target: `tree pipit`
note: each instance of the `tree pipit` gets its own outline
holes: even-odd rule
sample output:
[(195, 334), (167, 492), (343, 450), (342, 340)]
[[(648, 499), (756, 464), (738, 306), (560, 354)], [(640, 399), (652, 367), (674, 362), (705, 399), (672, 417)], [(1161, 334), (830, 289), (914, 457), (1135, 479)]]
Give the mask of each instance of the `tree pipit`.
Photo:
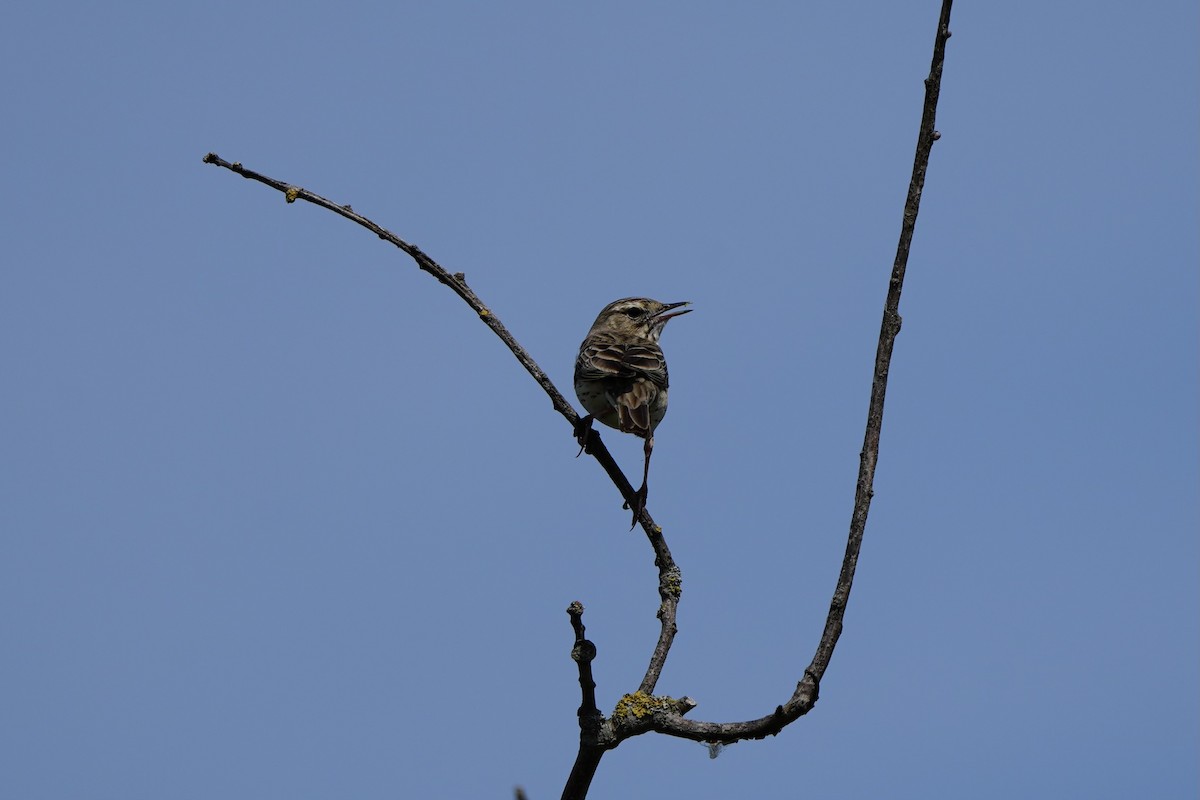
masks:
[(636, 525), (646, 504), (648, 471), (654, 441), (653, 432), (666, 414), (668, 397), (668, 372), (664, 354), (658, 343), (665, 324), (672, 318), (687, 313), (693, 309), (674, 310), (690, 303), (682, 302), (665, 304), (648, 298), (626, 298), (610, 303), (601, 311), (580, 347), (575, 367), (574, 384), (577, 395), (588, 415), (580, 420), (576, 435), (581, 447), (585, 447), (593, 418), (610, 427), (644, 438), (644, 459), (643, 484), (626, 507), (633, 511), (632, 527)]

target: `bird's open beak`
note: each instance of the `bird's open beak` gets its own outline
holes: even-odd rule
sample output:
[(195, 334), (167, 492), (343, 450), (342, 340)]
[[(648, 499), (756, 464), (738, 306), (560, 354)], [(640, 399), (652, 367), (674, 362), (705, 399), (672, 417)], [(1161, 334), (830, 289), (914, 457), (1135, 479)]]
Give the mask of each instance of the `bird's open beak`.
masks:
[(695, 309), (688, 308), (672, 312), (672, 310), (685, 306), (690, 305), (690, 301), (682, 301), (680, 302), (665, 304), (662, 311), (655, 315), (654, 320), (657, 323), (664, 323), (671, 318), (689, 313)]

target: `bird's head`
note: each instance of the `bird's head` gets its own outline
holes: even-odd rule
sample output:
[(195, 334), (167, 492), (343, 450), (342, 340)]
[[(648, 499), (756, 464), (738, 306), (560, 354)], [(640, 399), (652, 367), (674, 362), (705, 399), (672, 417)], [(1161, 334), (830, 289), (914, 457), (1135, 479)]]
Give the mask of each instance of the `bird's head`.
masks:
[(665, 325), (671, 318), (688, 313), (694, 309), (681, 308), (690, 304), (686, 301), (665, 304), (655, 300), (646, 298), (623, 298), (609, 304), (601, 311), (590, 331), (607, 331), (633, 337), (647, 338), (657, 342)]

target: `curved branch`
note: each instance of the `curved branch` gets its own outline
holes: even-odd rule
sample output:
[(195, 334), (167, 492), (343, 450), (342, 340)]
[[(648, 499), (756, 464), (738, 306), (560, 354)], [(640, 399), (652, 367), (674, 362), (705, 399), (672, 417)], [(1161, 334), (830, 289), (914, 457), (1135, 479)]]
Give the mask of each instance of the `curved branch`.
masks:
[[(238, 162), (228, 162), (210, 151), (202, 162), (225, 168), (245, 178), (262, 183), (282, 193), (288, 203), (303, 200), (331, 211), (365, 228), (409, 255), (421, 269), (455, 292), (502, 341), (551, 399), (552, 405), (570, 424), (574, 433), (580, 420), (579, 415), (534, 360), (497, 317), (468, 286), (463, 273), (450, 273), (416, 246), (407, 242), (371, 220), (353, 211), (350, 205), (339, 205), (310, 191), (248, 169)], [(660, 607), (657, 616), (660, 621), (660, 634), (640, 688), (647, 693), (652, 692), (662, 670), (676, 632), (676, 617), (681, 585), (680, 572), (662, 535), (662, 529), (654, 521), (648, 510), (643, 510), (639, 520), (655, 553), (655, 563), (659, 570)], [(634, 489), (604, 444), (598, 431), (590, 428), (584, 450), (597, 460), (628, 504), (634, 501)]]
[[(463, 273), (451, 274), (418, 247), (407, 242), (371, 220), (357, 213), (348, 205), (339, 205), (315, 193), (248, 169), (238, 162), (228, 162), (210, 151), (203, 161), (229, 170), (245, 178), (262, 183), (282, 193), (288, 203), (302, 200), (324, 208), (358, 224), (408, 254), (419, 267), (456, 293), (501, 340), (551, 399), (552, 406), (570, 423), (573, 435), (580, 420), (579, 415), (535, 361), (495, 315), (468, 286)], [(660, 634), (639, 690), (648, 694), (652, 692), (659, 678), (677, 630), (676, 618), (681, 589), (680, 572), (662, 534), (662, 528), (656, 524), (648, 510), (643, 510), (639, 520), (655, 553), (655, 563), (659, 571), (660, 607), (656, 615), (660, 621)], [(598, 461), (628, 505), (634, 501), (634, 489), (607, 449), (597, 431), (590, 429), (583, 449)], [(588, 731), (581, 730), (581, 760), (584, 756)], [(594, 758), (593, 771), (603, 750), (592, 749), (588, 758)], [(582, 784), (584, 793), (591, 777)]]
[[(590, 664), (595, 648), (583, 637), (582, 606), (568, 608), (575, 631), (583, 703), (580, 708), (581, 741), (579, 754), (563, 797), (584, 797), (602, 753), (629, 737), (652, 731), (698, 741), (727, 743), (773, 735), (812, 709), (818, 699), (820, 683), (840, 637), (873, 492), (873, 479), (878, 458), (886, 385), (894, 343), (900, 328), (899, 302), (931, 149), (939, 135), (934, 128), (952, 0), (943, 0), (926, 92), (913, 173), (904, 209), (902, 227), (883, 315), (847, 547), (821, 639), (791, 698), (766, 717), (742, 722), (720, 723), (686, 720), (683, 715), (696, 706), (693, 700), (652, 696), (676, 633), (676, 613), (681, 591), (681, 576), (659, 527), (645, 510), (639, 520), (653, 549), (659, 574), (661, 632), (638, 692), (623, 698), (611, 719), (605, 720), (596, 707)], [(581, 417), (503, 324), (470, 289), (462, 273), (451, 274), (422, 251), (346, 206), (341, 206), (304, 189), (268, 177), (209, 153), (203, 160), (281, 191), (289, 203), (299, 199), (318, 205), (359, 224), (412, 257), (419, 267), (460, 296), (504, 343), (549, 396), (553, 406), (569, 423), (574, 434)], [(600, 463), (627, 503), (632, 503), (634, 490), (594, 429), (589, 431), (584, 449)]]
[(849, 535), (843, 563), (820, 642), (805, 675), (811, 675), (818, 685), (827, 668), (842, 630), (844, 614), (848, 602), (873, 492), (873, 480), (878, 457), (887, 382), (895, 339), (901, 328), (901, 319), (898, 310), (911, 244), (933, 143), (939, 136), (935, 128), (936, 112), (943, 70), (946, 42), (950, 38), (949, 21), (953, 0), (943, 0), (936, 33), (930, 73), (925, 82), (925, 97), (912, 175), (904, 208), (901, 231), (885, 304), (876, 356), (868, 414)]
[[(283, 193), (287, 203), (303, 200), (331, 211), (352, 221), (376, 234), (380, 238), (394, 245), (414, 259), (420, 269), (428, 273), (460, 296), (489, 328), (500, 338), (551, 399), (554, 408), (574, 426), (580, 421), (578, 414), (536, 363), (500, 321), (483, 303), (468, 286), (463, 273), (451, 274), (415, 245), (410, 244), (371, 220), (354, 212), (350, 205), (339, 205), (306, 189), (283, 182), (245, 168), (238, 162), (228, 162), (211, 151), (203, 158), (203, 162), (228, 169), (248, 179), (262, 183)], [(597, 434), (594, 444), (594, 454), (609, 471), (606, 461), (612, 460)], [(625, 495), (631, 496), (633, 492), (627, 479), (620, 475), (625, 487), (618, 485)], [(611, 466), (620, 474), (614, 462)]]
[(894, 342), (902, 324), (898, 309), (910, 249), (932, 146), (939, 136), (935, 128), (936, 107), (939, 97), (952, 0), (943, 0), (929, 75), (925, 82), (926, 92), (912, 176), (903, 214), (903, 222), (887, 295), (875, 361), (871, 393), (855, 497), (846, 550), (823, 632), (812, 661), (787, 702), (765, 717), (741, 722), (719, 723), (685, 719), (683, 715), (693, 704), (683, 706), (669, 697), (641, 697), (637, 704), (628, 704), (629, 713), (621, 713), (621, 707), (602, 727), (600, 745), (611, 749), (628, 737), (653, 732), (704, 742), (730, 743), (745, 739), (759, 739), (775, 734), (810, 710), (818, 700), (820, 682), (828, 666), (842, 630), (844, 616), (853, 581), (873, 492), (873, 480), (878, 457), (887, 381)]

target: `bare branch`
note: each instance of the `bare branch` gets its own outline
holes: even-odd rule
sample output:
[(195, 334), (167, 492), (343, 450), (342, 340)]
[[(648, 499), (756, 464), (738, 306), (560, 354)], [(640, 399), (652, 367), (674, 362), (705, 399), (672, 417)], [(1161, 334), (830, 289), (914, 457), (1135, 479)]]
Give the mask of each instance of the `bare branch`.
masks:
[[(238, 162), (228, 162), (214, 153), (208, 153), (202, 161), (230, 170), (243, 177), (269, 186), (284, 194), (287, 203), (302, 200), (329, 210), (362, 226), (412, 257), (419, 267), (458, 294), (508, 348), (551, 399), (553, 407), (571, 424), (573, 435), (580, 420), (579, 415), (534, 360), (497, 317), (468, 286), (463, 272), (451, 274), (420, 249), (397, 236), (371, 220), (353, 211), (350, 205), (340, 205), (310, 191), (245, 168)], [(648, 510), (644, 510), (639, 519), (654, 551), (659, 574), (660, 607), (657, 616), (660, 621), (660, 634), (639, 690), (649, 693), (653, 691), (664, 665), (676, 632), (676, 616), (681, 587), (680, 572), (662, 535), (662, 530), (654, 521)], [(598, 461), (628, 504), (633, 502), (634, 489), (604, 444), (598, 431), (590, 429), (584, 450)]]
[[(568, 610), (576, 636), (572, 656), (578, 662), (582, 700), (579, 712), (581, 735), (579, 754), (562, 797), (584, 798), (602, 754), (629, 737), (652, 731), (708, 743), (728, 743), (774, 735), (813, 708), (818, 698), (820, 684), (840, 636), (873, 494), (873, 480), (878, 458), (886, 387), (894, 341), (900, 330), (899, 302), (931, 149), (939, 135), (934, 128), (952, 0), (943, 0), (926, 92), (913, 173), (904, 210), (901, 233), (886, 300), (876, 357), (865, 433), (847, 547), (822, 636), (812, 660), (788, 701), (763, 718), (741, 722), (719, 723), (687, 720), (683, 717), (697, 705), (688, 697), (677, 699), (653, 694), (674, 638), (682, 580), (661, 529), (645, 511), (639, 520), (653, 549), (659, 573), (660, 634), (639, 690), (623, 697), (607, 721), (597, 708), (591, 666), (596, 647), (584, 637), (583, 606), (574, 602)], [(307, 190), (267, 177), (209, 153), (203, 160), (279, 190), (290, 204), (298, 199), (326, 208), (364, 227), (408, 254), (420, 267), (459, 295), (503, 342), (548, 395), (554, 407), (576, 432), (580, 417), (527, 352), (468, 286), (462, 273), (450, 274), (422, 251), (346, 206), (338, 205)], [(600, 463), (627, 503), (631, 503), (635, 492), (595, 430), (590, 430), (583, 448)]]
[(596, 704), (594, 679), (592, 674), (591, 663), (596, 654), (595, 644), (585, 638), (585, 628), (582, 621), (584, 607), (579, 601), (573, 601), (567, 609), (575, 635), (575, 642), (571, 654), (572, 659), (577, 661), (582, 699), (578, 712), (580, 731), (580, 745), (577, 756), (562, 795), (565, 800), (585, 797), (597, 767), (605, 751), (604, 747), (598, 745), (598, 736), (604, 720)]
[[(348, 205), (339, 205), (310, 191), (269, 177), (245, 168), (238, 162), (228, 163), (213, 152), (204, 156), (204, 162), (228, 169), (246, 178), (260, 182), (283, 193), (288, 203), (303, 200), (327, 209), (356, 223), (376, 234), (380, 238), (391, 243), (413, 258), (419, 267), (460, 296), (489, 328), (500, 338), (551, 399), (554, 408), (575, 427), (580, 417), (537, 364), (500, 321), (482, 302), (468, 286), (463, 273), (451, 274), (415, 245), (410, 244), (371, 220), (358, 214)], [(605, 462), (612, 460), (597, 435), (590, 451), (613, 477), (613, 469), (624, 484), (617, 483), (627, 498), (634, 491), (613, 461), (611, 470)]]
[(842, 629), (844, 615), (852, 585), (873, 492), (873, 480), (878, 457), (887, 382), (895, 339), (901, 328), (901, 319), (898, 310), (906, 267), (933, 143), (939, 136), (935, 128), (936, 110), (939, 97), (946, 43), (950, 37), (949, 22), (953, 0), (943, 0), (936, 33), (930, 73), (925, 82), (925, 97), (912, 175), (903, 214), (902, 226), (887, 295), (877, 350), (868, 414), (849, 535), (844, 560), (820, 642), (811, 663), (804, 673), (818, 685), (827, 668)]
[(582, 700), (578, 713), (581, 718), (588, 717), (593, 718), (601, 716), (595, 698), (595, 684), (590, 665), (596, 655), (595, 645), (585, 638), (585, 627), (582, 621), (584, 606), (578, 601), (573, 601), (567, 609), (575, 635), (575, 642), (571, 654), (572, 659), (576, 661), (578, 666)]
[(626, 706), (626, 714), (619, 709), (602, 727), (599, 744), (610, 749), (617, 746), (622, 740), (651, 731), (702, 742), (730, 743), (745, 739), (760, 739), (774, 734), (812, 709), (818, 699), (820, 683), (840, 636), (873, 493), (873, 479), (878, 458), (886, 388), (894, 342), (902, 324), (898, 309), (906, 266), (933, 142), (940, 138), (934, 126), (939, 95), (952, 0), (943, 0), (929, 77), (925, 80), (926, 92), (912, 176), (903, 214), (902, 227), (886, 299), (875, 363), (868, 414), (847, 547), (822, 636), (813, 659), (788, 701), (766, 716), (750, 721), (721, 723), (687, 720), (683, 716), (695, 703), (682, 707), (674, 698), (651, 696), (649, 691)]
[[(227, 169), (244, 177), (267, 185), (282, 193), (288, 203), (302, 200), (329, 210), (358, 224), (394, 245), (413, 258), (419, 267), (458, 294), (478, 316), (504, 343), (551, 399), (553, 407), (571, 424), (573, 436), (580, 420), (579, 415), (529, 354), (516, 340), (499, 319), (468, 286), (463, 273), (451, 274), (415, 245), (410, 244), (371, 220), (357, 213), (348, 205), (340, 205), (310, 191), (245, 168), (238, 162), (228, 162), (214, 153), (208, 153), (202, 161)], [(676, 624), (677, 608), (681, 590), (681, 576), (659, 527), (647, 509), (642, 511), (639, 520), (655, 553), (655, 563), (659, 570), (660, 607), (657, 616), (660, 621), (660, 634), (639, 690), (647, 694), (652, 692), (661, 673), (677, 630)], [(627, 503), (632, 503), (634, 496), (633, 488), (605, 446), (598, 432), (590, 429), (585, 444), (585, 451), (599, 462)], [(587, 731), (581, 730), (581, 759), (584, 754)], [(603, 749), (594, 753), (597, 765)], [(582, 785), (584, 793), (591, 777)]]

